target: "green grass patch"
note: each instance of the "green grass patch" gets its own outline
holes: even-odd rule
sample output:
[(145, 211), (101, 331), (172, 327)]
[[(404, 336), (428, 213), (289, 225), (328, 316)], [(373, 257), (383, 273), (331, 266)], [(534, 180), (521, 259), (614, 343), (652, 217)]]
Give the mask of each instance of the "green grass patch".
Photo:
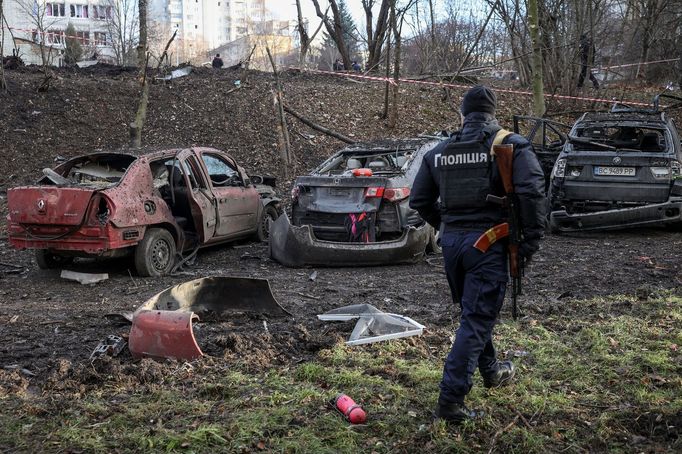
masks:
[[(10, 395), (0, 399), (0, 446), (12, 451), (154, 451), (221, 452), (264, 451), (287, 452), (475, 452), (486, 451), (504, 452), (651, 451), (674, 452), (682, 449), (679, 432), (682, 425), (682, 349), (682, 299), (669, 295), (654, 301), (640, 302), (620, 296), (564, 303), (560, 312), (546, 318), (515, 323), (504, 320), (496, 329), (497, 350), (508, 353), (518, 366), (518, 378), (511, 387), (486, 391), (478, 374), (467, 404), (487, 412), (482, 419), (456, 427), (432, 420), (449, 332), (442, 330), (429, 336), (352, 348), (341, 344), (319, 351), (313, 361), (255, 371), (245, 363), (222, 364), (217, 358), (211, 367), (198, 367), (188, 376), (168, 375), (161, 384), (145, 384), (129, 388), (112, 381), (59, 394), (45, 393), (39, 396)], [(368, 411), (368, 424), (351, 427), (329, 404), (338, 392), (348, 393)], [(608, 311), (627, 302), (629, 310)]]

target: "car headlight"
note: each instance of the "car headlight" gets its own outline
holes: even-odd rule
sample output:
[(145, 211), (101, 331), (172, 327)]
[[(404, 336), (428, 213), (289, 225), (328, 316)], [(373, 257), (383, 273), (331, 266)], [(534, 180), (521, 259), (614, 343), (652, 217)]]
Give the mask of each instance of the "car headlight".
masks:
[(552, 173), (552, 177), (563, 178), (565, 177), (566, 165), (566, 159), (561, 158), (563, 159), (558, 159), (555, 163)]

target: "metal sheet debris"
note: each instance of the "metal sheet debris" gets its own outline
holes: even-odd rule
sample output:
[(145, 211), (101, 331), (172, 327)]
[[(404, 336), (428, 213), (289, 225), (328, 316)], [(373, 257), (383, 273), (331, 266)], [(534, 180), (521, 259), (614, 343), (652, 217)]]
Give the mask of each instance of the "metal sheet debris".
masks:
[(108, 314), (110, 320), (133, 322), (129, 340), (129, 348), (134, 357), (171, 358), (185, 360), (197, 359), (203, 355), (194, 337), (192, 321), (200, 319), (198, 315), (208, 320), (222, 320), (238, 313), (258, 313), (273, 316), (292, 315), (280, 306), (273, 296), (268, 280), (260, 279), (229, 277), (209, 277), (189, 281), (169, 288), (159, 293), (148, 300), (132, 314)]
[(95, 348), (90, 357), (90, 361), (93, 361), (101, 357), (106, 356), (118, 356), (122, 352), (126, 345), (126, 341), (122, 337), (114, 335), (109, 335), (105, 340), (100, 342), (96, 348)]
[(192, 312), (155, 310), (157, 311), (144, 310), (135, 314), (129, 338), (129, 348), (133, 357), (137, 359), (147, 357), (159, 359), (193, 360), (203, 356), (202, 352), (195, 339), (192, 324), (193, 320), (198, 320), (198, 316)]
[(106, 280), (110, 277), (107, 273), (85, 273), (77, 272), (69, 270), (62, 270), (60, 277), (64, 279), (76, 281), (84, 285), (93, 284)]
[(360, 304), (341, 307), (317, 316), (321, 321), (349, 321), (357, 318), (358, 320), (346, 344), (351, 345), (358, 345), (418, 335), (422, 334), (425, 327), (419, 323), (406, 316), (390, 313), (386, 313), (369, 304)]

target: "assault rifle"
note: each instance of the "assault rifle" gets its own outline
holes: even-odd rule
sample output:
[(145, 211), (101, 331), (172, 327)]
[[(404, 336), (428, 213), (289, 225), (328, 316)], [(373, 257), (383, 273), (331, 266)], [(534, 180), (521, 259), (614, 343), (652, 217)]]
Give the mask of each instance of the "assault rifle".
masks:
[(519, 246), (522, 240), (522, 233), (520, 219), (518, 197), (515, 193), (513, 183), (513, 169), (512, 165), (513, 151), (513, 145), (509, 144), (501, 145), (495, 144), (492, 148), (492, 153), (495, 157), (506, 195), (502, 197), (487, 195), (487, 201), (502, 205), (508, 210), (508, 222), (496, 225), (484, 233), (473, 246), (482, 252), (486, 252), (491, 245), (498, 240), (507, 237), (509, 241), (508, 247), (509, 271), (512, 282), (512, 316), (515, 321), (518, 316), (518, 306), (517, 299), (522, 293), (522, 278), (525, 265), (525, 259), (519, 255)]

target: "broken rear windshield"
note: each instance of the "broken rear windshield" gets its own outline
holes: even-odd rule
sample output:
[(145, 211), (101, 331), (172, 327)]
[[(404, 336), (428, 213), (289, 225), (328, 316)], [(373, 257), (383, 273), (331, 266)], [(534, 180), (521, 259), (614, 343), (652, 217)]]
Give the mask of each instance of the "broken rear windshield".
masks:
[(577, 128), (569, 138), (575, 151), (606, 151), (615, 150), (639, 152), (666, 152), (668, 147), (665, 130), (660, 128), (618, 125), (589, 124)]
[(93, 155), (80, 157), (67, 162), (59, 169), (58, 173), (49, 169), (44, 170), (44, 177), (38, 181), (42, 184), (73, 185), (100, 188), (104, 188), (112, 186), (118, 183), (131, 163), (136, 160), (135, 156), (116, 154), (105, 154), (101, 155)]
[(404, 172), (407, 163), (410, 161), (415, 150), (411, 148), (409, 149), (387, 151), (381, 150), (355, 150), (343, 152), (336, 155), (323, 164), (316, 172), (317, 174), (336, 175), (350, 175), (354, 169), (367, 168), (372, 170), (373, 174), (396, 174)]

